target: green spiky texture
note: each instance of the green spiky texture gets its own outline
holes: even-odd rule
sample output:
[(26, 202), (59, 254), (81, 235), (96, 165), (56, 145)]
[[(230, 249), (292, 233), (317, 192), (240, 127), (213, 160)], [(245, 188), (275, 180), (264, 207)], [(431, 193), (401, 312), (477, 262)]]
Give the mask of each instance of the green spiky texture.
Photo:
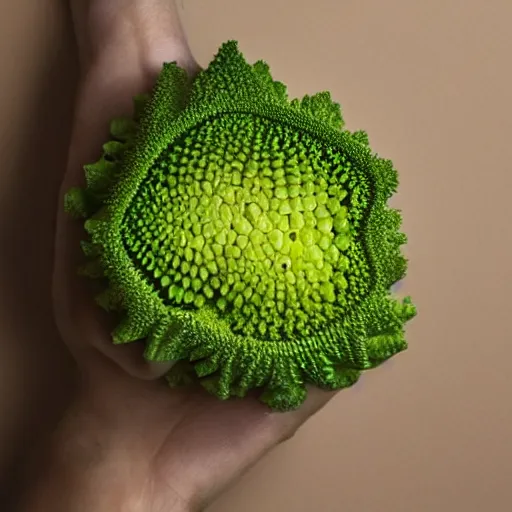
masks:
[(65, 205), (68, 212), (84, 219), (89, 238), (82, 246), (88, 262), (81, 271), (90, 277), (107, 279), (108, 287), (96, 300), (105, 309), (118, 311), (123, 317), (113, 334), (114, 344), (145, 339), (145, 358), (154, 361), (179, 360), (166, 377), (171, 386), (196, 379), (221, 399), (245, 395), (251, 388), (262, 388), (261, 399), (275, 410), (292, 410), (304, 402), (307, 383), (334, 390), (354, 384), (362, 371), (373, 367), (405, 348), (404, 323), (416, 314), (409, 297), (400, 302), (390, 295), (390, 286), (405, 275), (406, 262), (399, 249), (407, 240), (400, 230), (401, 214), (386, 205), (399, 183), (392, 163), (371, 153), (366, 133), (345, 131), (340, 107), (326, 92), (290, 102), (284, 85), (273, 80), (266, 63), (247, 64), (233, 41), (224, 44), (211, 64), (192, 81), (176, 64), (165, 64), (151, 95), (137, 98), (134, 119), (115, 120), (111, 126), (113, 140), (105, 144), (100, 161), (85, 167), (86, 187), (69, 191)]

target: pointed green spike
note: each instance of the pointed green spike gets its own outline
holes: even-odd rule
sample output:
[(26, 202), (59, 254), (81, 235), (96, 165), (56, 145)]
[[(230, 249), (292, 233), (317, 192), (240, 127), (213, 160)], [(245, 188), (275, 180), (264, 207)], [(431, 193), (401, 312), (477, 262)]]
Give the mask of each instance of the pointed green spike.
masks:
[(100, 307), (106, 311), (116, 311), (120, 310), (122, 302), (119, 292), (112, 288), (107, 288), (95, 297), (95, 301)]
[(392, 232), (395, 232), (399, 230), (402, 224), (402, 218), (401, 211), (397, 209), (390, 208), (385, 211), (386, 217), (385, 221), (389, 230)]
[(194, 371), (193, 366), (185, 361), (179, 361), (175, 363), (165, 376), (166, 381), (170, 387), (174, 387), (192, 384), (197, 381)]
[(329, 389), (334, 389), (335, 380), (335, 376), (334, 367), (335, 361), (333, 360), (324, 353), (320, 353), (315, 355), (315, 359), (317, 360), (317, 364), (320, 371), (320, 378), (319, 383), (320, 385)]
[(274, 84), (273, 84), (275, 92), (277, 97), (282, 99), (283, 100), (288, 100), (288, 95), (287, 88), (285, 84), (279, 81), (274, 81)]
[(417, 308), (412, 302), (412, 298), (408, 296), (403, 299), (401, 306), (400, 316), (405, 323), (415, 317), (417, 313)]
[(150, 133), (161, 135), (162, 127), (167, 127), (183, 110), (186, 102), (188, 98), (190, 86), (188, 82), (186, 71), (179, 67), (174, 62), (164, 64), (155, 86), (153, 94), (144, 107), (144, 114), (140, 119), (142, 131), (146, 133), (146, 137), (151, 137)]
[(105, 154), (111, 157), (120, 157), (126, 148), (126, 147), (125, 143), (118, 141), (109, 141), (103, 145), (103, 150)]
[(88, 189), (95, 191), (99, 191), (106, 190), (115, 174), (116, 166), (115, 162), (108, 161), (103, 157), (94, 164), (88, 164), (84, 166), (85, 175)]
[(169, 337), (170, 317), (165, 317), (156, 323), (149, 333), (146, 340), (146, 345), (145, 354), (147, 355), (151, 354), (151, 360), (156, 361), (160, 361), (173, 359), (175, 358), (166, 357), (166, 354), (162, 354), (162, 347), (166, 346)]
[(260, 400), (268, 405), (272, 409), (279, 410), (284, 412), (296, 409), (304, 402), (307, 394), (305, 387), (298, 385), (292, 385), (284, 387), (273, 387), (269, 386), (260, 396)]
[(274, 81), (271, 75), (269, 67), (267, 63), (261, 60), (253, 64), (253, 69), (261, 80), (264, 87), (270, 92), (272, 92), (276, 100), (284, 104), (288, 102), (287, 90), (286, 86), (280, 82)]
[(394, 245), (399, 246), (405, 245), (407, 243), (408, 239), (407, 235), (401, 232), (397, 232), (399, 233), (394, 234), (391, 240)]
[(211, 375), (201, 378), (199, 382), (202, 387), (211, 394), (216, 396), (220, 399), (227, 399), (228, 397), (221, 393), (219, 389), (220, 383), (220, 375)]
[(329, 92), (325, 91), (311, 96), (306, 95), (300, 102), (300, 109), (314, 118), (327, 123), (334, 128), (340, 130), (343, 128), (344, 124), (340, 105), (332, 100)]
[(222, 399), (227, 399), (231, 394), (231, 386), (233, 382), (233, 358), (229, 357), (224, 360), (220, 372), (220, 377), (218, 381), (217, 388), (217, 396)]
[(308, 360), (308, 365), (305, 369), (305, 373), (309, 381), (313, 382), (318, 385), (322, 385), (324, 376), (322, 370), (322, 363), (319, 364), (318, 356), (311, 346), (308, 345), (305, 350), (304, 359)]
[(187, 355), (187, 349), (184, 338), (177, 327), (173, 325), (171, 319), (169, 319), (162, 324), (163, 328), (152, 332), (148, 337), (145, 348), (144, 357), (148, 360), (160, 362), (184, 359)]
[(131, 139), (135, 135), (137, 127), (137, 123), (133, 119), (129, 118), (117, 118), (112, 120), (110, 126), (110, 132), (112, 136), (120, 141), (125, 142)]
[(373, 363), (374, 366), (380, 364), (394, 355), (406, 349), (407, 347), (407, 343), (404, 336), (404, 333), (401, 331), (390, 334), (381, 334), (371, 337), (367, 342), (367, 348), (370, 359)]
[(194, 366), (197, 376), (201, 378), (211, 374), (215, 372), (219, 369), (220, 363), (220, 357), (217, 353), (208, 358), (199, 362), (195, 363)]
[(212, 354), (212, 349), (208, 346), (199, 346), (199, 347), (193, 350), (190, 355), (190, 360), (191, 362), (198, 361), (205, 358), (210, 357)]
[(273, 374), (268, 386), (271, 389), (294, 388), (304, 388), (304, 380), (302, 376), (302, 372), (294, 362), (290, 363), (285, 363), (286, 359), (284, 357), (278, 359), (274, 365), (274, 369)]
[(106, 227), (104, 222), (100, 220), (91, 219), (87, 219), (84, 224), (84, 227), (88, 234), (92, 236), (93, 237), (100, 238), (102, 232), (105, 227)]
[(81, 240), (80, 244), (82, 251), (87, 258), (92, 258), (97, 257), (101, 255), (101, 246), (97, 245), (94, 244), (89, 241)]
[(273, 373), (274, 362), (272, 358), (265, 356), (261, 357), (258, 361), (258, 366), (254, 368), (252, 386), (257, 388), (262, 387), (267, 384), (270, 380)]
[(125, 316), (112, 333), (112, 339), (114, 344), (121, 344), (128, 343), (144, 339), (149, 334), (149, 329), (145, 329), (141, 324), (137, 322), (137, 319), (133, 317)]
[(137, 122), (141, 118), (148, 103), (150, 99), (150, 94), (140, 94), (133, 97), (134, 118)]
[(251, 99), (260, 98), (264, 100), (275, 95), (275, 91), (269, 83), (264, 84), (252, 66), (248, 64), (238, 48), (238, 43), (234, 41), (228, 41), (222, 45), (214, 59), (206, 69), (200, 72), (194, 82), (190, 101), (193, 105), (215, 100), (220, 97), (233, 99), (242, 97)]
[(64, 208), (66, 212), (75, 218), (87, 218), (92, 212), (90, 208), (90, 202), (87, 196), (86, 191), (80, 188), (75, 187), (71, 189), (65, 194), (64, 203)]
[(396, 192), (398, 185), (398, 174), (391, 160), (383, 159), (376, 157), (374, 159), (374, 164), (378, 169), (378, 179), (380, 180), (382, 187), (382, 193), (386, 201)]
[(104, 271), (100, 260), (91, 260), (80, 266), (78, 271), (79, 275), (93, 279), (99, 279), (104, 277)]
[(259, 75), (261, 79), (270, 84), (272, 84), (273, 80), (270, 71), (269, 66), (265, 61), (261, 60), (254, 62), (253, 67), (254, 71)]
[(352, 133), (352, 137), (358, 142), (362, 144), (367, 147), (369, 146), (369, 138), (367, 132), (363, 131), (364, 130), (360, 130)]
[(335, 366), (334, 371), (334, 380), (332, 384), (332, 389), (341, 389), (349, 387), (353, 385), (358, 381), (360, 376), (362, 372), (358, 370), (347, 368), (340, 366)]
[(233, 393), (237, 396), (242, 397), (246, 395), (249, 389), (253, 387), (254, 379), (254, 374), (255, 368), (259, 367), (259, 360), (261, 359), (261, 355), (256, 354), (249, 350), (244, 353), (244, 358), (240, 361), (237, 368), (239, 375), (232, 387)]

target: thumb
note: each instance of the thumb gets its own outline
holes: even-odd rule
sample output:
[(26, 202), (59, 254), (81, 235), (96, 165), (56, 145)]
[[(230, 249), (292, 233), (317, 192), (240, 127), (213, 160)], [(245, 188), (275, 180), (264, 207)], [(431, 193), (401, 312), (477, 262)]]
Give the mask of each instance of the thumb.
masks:
[[(84, 181), (83, 165), (98, 160), (102, 146), (108, 139), (108, 129), (111, 118), (132, 115), (132, 97), (150, 90), (161, 68), (161, 60), (174, 61), (190, 70), (196, 66), (181, 31), (181, 40), (171, 33), (167, 42), (158, 47), (158, 52), (152, 53), (152, 41), (138, 41), (141, 47), (134, 46), (132, 40), (119, 39), (119, 31), (110, 26), (116, 41), (107, 45), (108, 34), (94, 28), (94, 19), (89, 16), (87, 20), (88, 37), (78, 37), (79, 46), (95, 47), (94, 37), (100, 37), (106, 48), (105, 54), (96, 53), (94, 60), (83, 60), (82, 78), (77, 97), (66, 173), (59, 193), (53, 287), (56, 318), (61, 334), (79, 363), (87, 365), (94, 364), (100, 353), (114, 361), (131, 375), (141, 378), (154, 378), (164, 374), (172, 363), (150, 364), (143, 360), (143, 345), (113, 346), (110, 335), (111, 327), (110, 318), (99, 309), (93, 301), (94, 287), (87, 281), (78, 277), (76, 269), (81, 262), (80, 242), (85, 236), (81, 224), (73, 221), (63, 211), (64, 194), (73, 186), (82, 186)], [(83, 31), (80, 18), (84, 11), (77, 11), (74, 21), (76, 27)], [(80, 47), (82, 55), (89, 52)], [(138, 20), (132, 18), (135, 27)], [(174, 26), (180, 21), (175, 19)], [(74, 5), (82, 5), (79, 1)]]

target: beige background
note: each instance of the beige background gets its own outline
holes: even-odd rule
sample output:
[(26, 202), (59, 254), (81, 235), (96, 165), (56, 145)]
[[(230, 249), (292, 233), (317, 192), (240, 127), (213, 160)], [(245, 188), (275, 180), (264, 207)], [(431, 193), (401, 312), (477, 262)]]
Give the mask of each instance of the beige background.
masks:
[[(193, 50), (204, 66), (223, 40), (237, 38), (249, 61), (265, 57), (277, 78), (288, 83), (292, 96), (328, 88), (343, 106), (349, 129), (367, 129), (374, 149), (393, 160), (401, 173), (401, 190), (394, 203), (404, 210), (411, 270), (404, 290), (413, 295), (421, 312), (408, 329), (410, 349), (380, 369), (367, 374), (357, 386), (340, 394), (290, 441), (262, 460), (210, 509), (216, 512), (348, 511), (353, 512), (505, 512), (512, 508), (511, 291), (512, 237), (510, 227), (512, 95), (511, 37), (512, 4), (511, 0), (317, 0), (310, 2), (295, 0), (184, 0), (183, 18)], [(48, 297), (52, 221), (56, 189), (64, 162), (76, 74), (76, 58), (64, 0), (2, 0), (0, 7), (0, 318), (2, 330), (0, 349), (0, 468), (6, 488), (15, 484), (15, 463), (59, 411), (71, 382), (72, 366), (52, 326)]]

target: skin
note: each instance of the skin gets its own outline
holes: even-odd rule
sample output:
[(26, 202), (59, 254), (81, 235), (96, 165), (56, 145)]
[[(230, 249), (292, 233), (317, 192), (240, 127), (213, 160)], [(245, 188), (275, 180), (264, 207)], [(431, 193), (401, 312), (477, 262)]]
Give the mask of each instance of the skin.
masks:
[[(272, 413), (254, 398), (221, 402), (200, 389), (170, 390), (160, 377), (168, 369), (168, 364), (149, 364), (142, 359), (142, 345), (112, 346), (109, 334), (112, 324), (93, 302), (91, 284), (75, 275), (80, 254), (78, 242), (83, 235), (80, 225), (63, 214), (60, 201), (56, 238), (54, 282), (55, 315), (63, 339), (76, 359), (80, 370), (80, 389), (45, 451), (35, 462), (44, 474), (35, 479), (25, 495), (24, 511), (141, 511), (148, 512), (201, 510), (235, 479), (273, 447), (291, 437), (302, 424), (331, 399), (334, 393), (311, 388), (307, 401), (300, 410), (288, 413)], [(164, 61), (175, 61), (194, 75), (199, 69), (187, 44), (174, 3), (166, 0), (70, 0), (81, 65), (81, 83), (78, 93), (67, 170), (62, 184), (61, 195), (71, 186), (83, 184), (82, 164), (97, 160), (102, 143), (106, 141), (109, 119), (132, 112), (132, 96), (143, 91), (149, 91)]]

